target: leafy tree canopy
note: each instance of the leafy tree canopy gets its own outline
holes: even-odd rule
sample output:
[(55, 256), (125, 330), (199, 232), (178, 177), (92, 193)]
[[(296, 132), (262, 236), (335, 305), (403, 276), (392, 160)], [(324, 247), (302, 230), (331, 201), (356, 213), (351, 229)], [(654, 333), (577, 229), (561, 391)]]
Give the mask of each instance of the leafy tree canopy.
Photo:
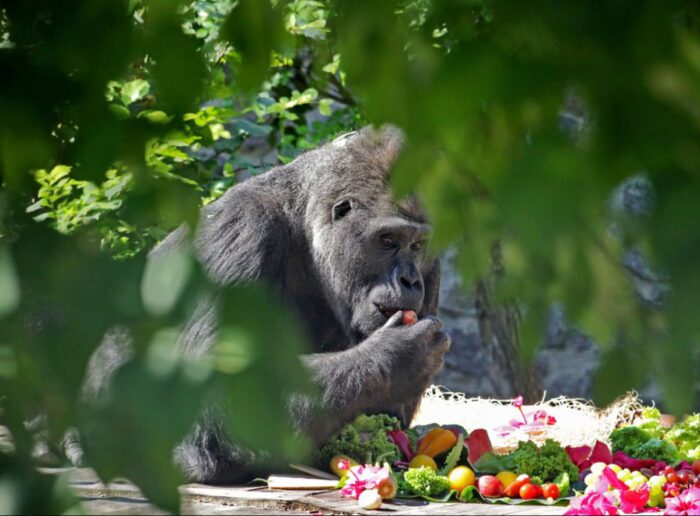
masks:
[[(466, 280), (487, 272), (494, 244), (499, 244), (507, 274), (498, 294), (502, 300), (518, 299), (524, 308), (522, 355), (529, 358), (540, 340), (546, 310), (554, 300), (563, 302), (580, 328), (594, 335), (608, 355), (595, 382), (600, 403), (652, 377), (660, 378), (668, 408), (680, 414), (697, 405), (700, 220), (696, 204), (700, 196), (700, 46), (697, 3), (679, 0), (630, 2), (578, 2), (482, 0), (210, 0), (48, 1), (2, 2), (0, 9), (0, 328), (0, 421), (11, 428), (17, 453), (1, 456), (0, 486), (19, 486), (6, 497), (9, 512), (49, 512), (68, 509), (75, 502), (64, 488), (34, 473), (30, 461), (31, 442), (21, 420), (46, 411), (54, 437), (76, 421), (110, 446), (86, 449), (102, 477), (129, 476), (161, 507), (176, 509), (178, 476), (171, 465), (169, 448), (185, 434), (205, 396), (217, 389), (243, 393), (231, 402), (270, 423), (266, 431), (231, 421), (236, 434), (252, 445), (276, 445), (280, 457), (300, 448), (282, 428), (283, 387), (306, 388), (301, 372), (287, 368), (305, 343), (293, 320), (257, 289), (233, 289), (225, 294), (230, 314), (211, 361), (189, 364), (170, 356), (178, 326), (192, 310), (196, 294), (211, 290), (188, 253), (146, 266), (144, 252), (181, 222), (194, 224), (199, 207), (215, 199), (236, 182), (365, 123), (395, 123), (405, 129), (409, 144), (392, 179), (397, 194), (418, 190), (434, 222), (436, 251), (454, 245)], [(105, 331), (116, 326), (128, 328), (136, 345), (136, 359), (117, 378), (123, 393), (87, 415), (76, 406), (84, 366)], [(638, 304), (630, 281), (620, 270), (624, 251), (639, 249), (672, 285), (665, 309)], [(652, 212), (633, 219), (611, 211), (610, 193), (625, 178), (641, 172), (654, 184), (655, 200)], [(261, 339), (285, 341), (285, 348), (259, 354)], [(130, 427), (126, 421), (140, 421), (152, 431)]]

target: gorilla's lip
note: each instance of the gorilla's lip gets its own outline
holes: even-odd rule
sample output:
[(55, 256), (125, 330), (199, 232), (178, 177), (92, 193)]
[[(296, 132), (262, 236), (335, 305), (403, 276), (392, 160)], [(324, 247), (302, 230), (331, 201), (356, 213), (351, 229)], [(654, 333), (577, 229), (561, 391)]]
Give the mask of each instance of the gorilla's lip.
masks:
[(412, 310), (409, 308), (392, 307), (379, 303), (374, 303), (377, 308), (384, 317), (388, 319), (394, 314), (399, 311), (408, 310)]

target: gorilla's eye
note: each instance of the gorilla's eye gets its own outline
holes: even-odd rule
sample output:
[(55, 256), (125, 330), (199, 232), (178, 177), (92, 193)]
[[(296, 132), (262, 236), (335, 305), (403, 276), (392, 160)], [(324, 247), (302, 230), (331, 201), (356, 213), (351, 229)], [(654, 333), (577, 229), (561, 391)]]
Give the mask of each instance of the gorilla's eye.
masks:
[(335, 204), (332, 209), (332, 219), (334, 222), (341, 219), (351, 211), (352, 207), (350, 200), (344, 200)]
[(384, 235), (380, 235), (379, 239), (382, 246), (386, 248), (393, 248), (397, 246), (395, 239), (390, 235), (388, 234), (382, 234)]
[(414, 251), (419, 251), (423, 248), (424, 242), (420, 241), (412, 243), (411, 246), (411, 250)]

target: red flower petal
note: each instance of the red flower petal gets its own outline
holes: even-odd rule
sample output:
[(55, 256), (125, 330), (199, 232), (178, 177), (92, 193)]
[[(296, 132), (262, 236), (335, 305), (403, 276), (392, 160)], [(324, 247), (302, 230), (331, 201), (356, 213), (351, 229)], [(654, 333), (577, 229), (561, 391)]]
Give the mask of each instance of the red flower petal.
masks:
[(572, 462), (578, 466), (586, 460), (587, 460), (591, 453), (592, 449), (588, 446), (582, 446), (578, 447), (566, 446), (565, 450)]
[(590, 459), (592, 463), (598, 462), (602, 462), (609, 465), (612, 461), (612, 455), (610, 450), (606, 444), (600, 441), (596, 441), (590, 455)]

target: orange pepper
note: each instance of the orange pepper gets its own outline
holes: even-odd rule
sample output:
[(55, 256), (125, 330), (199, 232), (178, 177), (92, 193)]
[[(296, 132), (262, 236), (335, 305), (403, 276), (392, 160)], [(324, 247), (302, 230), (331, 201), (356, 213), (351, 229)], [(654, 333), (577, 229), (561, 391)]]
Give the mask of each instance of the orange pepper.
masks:
[(457, 443), (457, 437), (452, 431), (439, 427), (431, 430), (421, 439), (417, 450), (416, 455), (426, 455), (430, 457), (434, 457), (452, 448)]

